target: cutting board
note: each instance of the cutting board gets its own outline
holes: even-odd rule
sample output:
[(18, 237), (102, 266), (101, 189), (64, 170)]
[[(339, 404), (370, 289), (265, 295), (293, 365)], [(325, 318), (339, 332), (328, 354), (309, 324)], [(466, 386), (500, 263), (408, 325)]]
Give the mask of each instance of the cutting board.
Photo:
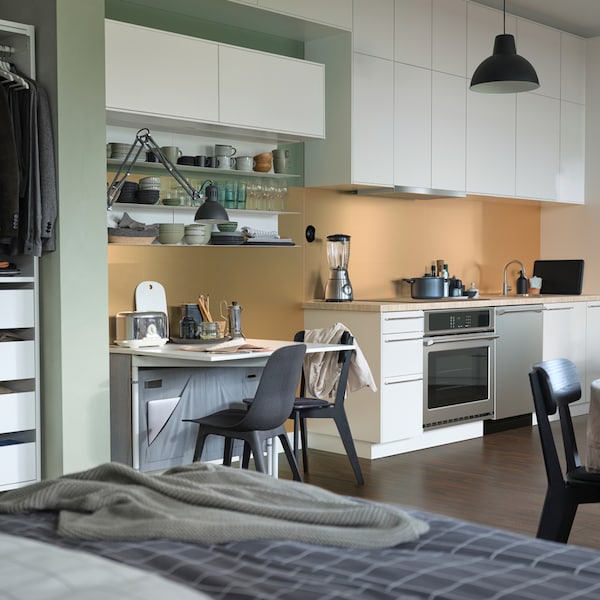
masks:
[(572, 260), (538, 260), (534, 262), (533, 274), (542, 278), (541, 294), (547, 294), (572, 295), (580, 295), (582, 290), (582, 286), (584, 266), (584, 260), (578, 259)]
[(135, 303), (137, 311), (146, 312), (152, 312), (157, 311), (167, 314), (167, 307), (166, 296), (164, 288), (160, 283), (153, 281), (143, 281), (136, 286), (135, 295)]

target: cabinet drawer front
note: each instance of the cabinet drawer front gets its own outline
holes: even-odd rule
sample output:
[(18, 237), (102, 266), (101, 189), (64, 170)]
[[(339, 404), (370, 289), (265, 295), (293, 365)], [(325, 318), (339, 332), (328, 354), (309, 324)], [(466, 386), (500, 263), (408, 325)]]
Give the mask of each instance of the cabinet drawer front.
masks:
[(10, 329), (32, 327), (34, 326), (34, 294), (33, 290), (0, 290), (0, 305), (2, 309), (0, 312), (0, 329), (6, 328)]
[(381, 441), (385, 443), (417, 436), (422, 433), (423, 382), (421, 378), (409, 379), (393, 378), (384, 381), (382, 388), (381, 403)]
[(408, 312), (386, 313), (382, 314), (381, 330), (382, 334), (393, 333), (413, 333), (422, 334), (424, 330), (424, 320), (423, 313), (418, 311), (406, 311)]
[(33, 341), (17, 341), (15, 342), (0, 342), (0, 379), (5, 381), (21, 379), (26, 379), (35, 377), (35, 346)]
[(0, 434), (18, 431), (31, 430), (36, 427), (35, 392), (21, 392), (23, 393), (5, 394), (0, 394)]
[(382, 337), (382, 373), (383, 377), (417, 374), (422, 374), (423, 370), (423, 343), (421, 338), (413, 339), (405, 339), (409, 334), (387, 334)]
[(36, 460), (36, 444), (32, 442), (26, 443), (18, 443), (0, 446), (0, 490), (7, 489), (15, 484), (30, 482), (35, 481), (37, 477)]

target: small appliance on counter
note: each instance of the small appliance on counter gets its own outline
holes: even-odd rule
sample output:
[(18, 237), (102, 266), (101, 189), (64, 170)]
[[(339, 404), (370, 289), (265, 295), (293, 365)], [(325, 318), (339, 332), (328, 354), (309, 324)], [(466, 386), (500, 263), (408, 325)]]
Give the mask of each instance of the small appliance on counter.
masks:
[(116, 344), (122, 346), (132, 348), (157, 346), (161, 346), (167, 343), (168, 337), (167, 315), (163, 312), (153, 311), (126, 311), (117, 313), (116, 318)]
[(353, 301), (353, 292), (348, 273), (348, 267), (350, 248), (350, 236), (345, 234), (336, 234), (327, 236), (327, 256), (330, 272), (325, 291), (325, 300), (334, 302)]

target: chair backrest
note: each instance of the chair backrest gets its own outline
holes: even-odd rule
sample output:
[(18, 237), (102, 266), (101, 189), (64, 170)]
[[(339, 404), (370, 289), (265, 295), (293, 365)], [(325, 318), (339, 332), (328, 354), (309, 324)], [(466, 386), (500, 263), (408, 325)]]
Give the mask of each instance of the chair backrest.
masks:
[(256, 430), (264, 431), (274, 429), (287, 421), (292, 410), (301, 374), (303, 361), (306, 350), (306, 344), (295, 344), (277, 349), (269, 358), (263, 370), (257, 390), (252, 402), (249, 406), (247, 413), (238, 428), (245, 431)]
[[(337, 405), (343, 404), (345, 398), (349, 371), (352, 354), (354, 350), (351, 348), (347, 350), (343, 350), (338, 353), (338, 362), (341, 366), (340, 373), (337, 385), (334, 403)], [(350, 345), (354, 344), (354, 339), (350, 332), (345, 329), (340, 337), (339, 344)], [(303, 370), (301, 378), (300, 396), (304, 396), (306, 391), (306, 382)], [(301, 330), (295, 334), (294, 341), (299, 342), (303, 342), (305, 337), (305, 331)]]
[(549, 416), (555, 414), (558, 408), (567, 470), (571, 471), (581, 465), (578, 452), (569, 405), (581, 398), (581, 390), (580, 381), (576, 366), (570, 360), (561, 358), (545, 361), (534, 365), (529, 375), (535, 410), (537, 418), (542, 449), (548, 479), (550, 483), (556, 483), (564, 479), (550, 423)]

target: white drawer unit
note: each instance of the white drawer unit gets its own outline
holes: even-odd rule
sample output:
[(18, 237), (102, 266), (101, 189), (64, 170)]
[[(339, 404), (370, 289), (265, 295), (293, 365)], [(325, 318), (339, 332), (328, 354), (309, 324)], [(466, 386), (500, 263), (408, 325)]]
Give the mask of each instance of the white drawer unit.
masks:
[(0, 305), (2, 309), (0, 312), (0, 329), (28, 328), (33, 327), (35, 322), (34, 309), (34, 291), (31, 289), (4, 289), (0, 288)]
[(7, 438), (9, 439), (0, 439), (0, 491), (28, 484), (39, 479), (38, 472), (39, 472), (37, 450), (37, 443), (31, 442), (22, 442), (18, 440)]
[(35, 347), (34, 340), (24, 340), (22, 341), (16, 341), (0, 342), (0, 381), (7, 381), (33, 378), (36, 374)]
[(11, 394), (0, 394), (0, 434), (11, 433), (11, 432), (36, 429), (36, 398), (34, 392), (16, 392)]

